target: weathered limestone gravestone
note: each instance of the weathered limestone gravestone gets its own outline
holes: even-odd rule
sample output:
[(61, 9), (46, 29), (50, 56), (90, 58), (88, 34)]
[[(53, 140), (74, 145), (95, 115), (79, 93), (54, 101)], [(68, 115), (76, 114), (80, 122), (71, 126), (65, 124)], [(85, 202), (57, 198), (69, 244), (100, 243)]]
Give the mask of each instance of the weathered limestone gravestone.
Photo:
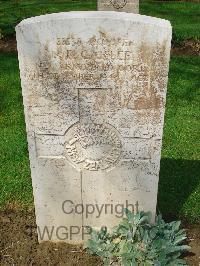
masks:
[(98, 0), (98, 2), (97, 7), (99, 11), (116, 11), (120, 12), (135, 13), (139, 13), (139, 0)]
[[(64, 237), (64, 232), (73, 226), (79, 227), (86, 226), (99, 227), (103, 225), (112, 227), (120, 221), (117, 215), (121, 206), (127, 203), (137, 206), (139, 210), (151, 211), (154, 217), (156, 210), (158, 180), (161, 148), (170, 51), (171, 27), (168, 21), (150, 17), (125, 13), (111, 12), (70, 12), (42, 16), (26, 19), (16, 26), (18, 53), (30, 158), (37, 224), (40, 232), (46, 227), (52, 233), (51, 240), (55, 241), (60, 240), (77, 243), (82, 241), (82, 234), (74, 234), (72, 238)], [(79, 211), (82, 205), (90, 208), (87, 213)], [(39, 240), (49, 240), (48, 235), (39, 235)], [(55, 229), (63, 229), (62, 238), (61, 237)], [(98, 216), (97, 207), (102, 207), (102, 214)], [(96, 210), (92, 212), (94, 206)]]

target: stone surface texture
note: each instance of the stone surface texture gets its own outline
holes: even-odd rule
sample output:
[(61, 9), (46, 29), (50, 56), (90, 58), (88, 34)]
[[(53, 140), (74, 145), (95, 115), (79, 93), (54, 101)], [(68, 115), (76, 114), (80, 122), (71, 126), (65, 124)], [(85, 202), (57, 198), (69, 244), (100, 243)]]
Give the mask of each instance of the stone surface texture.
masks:
[[(41, 230), (46, 226), (51, 229), (63, 226), (70, 228), (74, 226), (80, 227), (85, 226), (100, 227), (105, 225), (111, 228), (121, 220), (115, 215), (119, 210), (121, 205), (128, 201), (129, 204), (138, 205), (139, 210), (151, 211), (154, 218), (156, 210), (161, 146), (162, 142), (163, 126), (169, 62), (171, 37), (171, 26), (168, 21), (150, 17), (120, 12), (75, 12), (52, 14), (26, 19), (16, 26), (18, 54), (30, 158), (32, 180), (37, 224)], [(81, 214), (77, 214), (78, 210), (69, 215), (64, 212), (62, 207), (65, 200), (71, 200), (71, 206), (67, 209), (73, 208), (78, 204), (93, 204), (96, 211), (88, 216), (85, 211)], [(80, 234), (75, 235), (70, 239), (60, 239), (57, 233), (53, 231), (51, 240), (56, 241), (61, 240), (72, 243), (79, 243), (83, 241)], [(107, 205), (107, 210), (103, 209), (99, 218), (95, 208)], [(48, 240), (46, 235), (43, 240), (39, 235), (39, 241)]]
[(139, 13), (139, 0), (98, 0), (98, 2), (97, 6), (99, 11), (116, 11), (120, 12), (135, 13), (135, 14)]

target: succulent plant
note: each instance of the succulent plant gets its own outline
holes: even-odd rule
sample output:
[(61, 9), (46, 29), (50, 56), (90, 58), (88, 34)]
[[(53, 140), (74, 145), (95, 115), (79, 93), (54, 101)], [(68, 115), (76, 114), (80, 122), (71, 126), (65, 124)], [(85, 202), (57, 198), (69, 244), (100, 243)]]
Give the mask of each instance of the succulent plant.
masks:
[(136, 214), (131, 213), (128, 209), (125, 209), (126, 218), (123, 218), (119, 225), (113, 228), (112, 232), (108, 232), (107, 227), (102, 227), (100, 231), (92, 230), (91, 232), (91, 236), (86, 245), (88, 251), (92, 254), (100, 256), (103, 260), (105, 265), (108, 265), (118, 261), (118, 265), (131, 266), (151, 266), (149, 265), (162, 266), (168, 265), (170, 266), (187, 265), (183, 259), (179, 259), (182, 253), (190, 249), (188, 245), (183, 244), (187, 237), (184, 229), (180, 229), (180, 221), (175, 221), (167, 223), (162, 219), (161, 215), (158, 215), (154, 224), (151, 224), (151, 217), (150, 213), (140, 212)]

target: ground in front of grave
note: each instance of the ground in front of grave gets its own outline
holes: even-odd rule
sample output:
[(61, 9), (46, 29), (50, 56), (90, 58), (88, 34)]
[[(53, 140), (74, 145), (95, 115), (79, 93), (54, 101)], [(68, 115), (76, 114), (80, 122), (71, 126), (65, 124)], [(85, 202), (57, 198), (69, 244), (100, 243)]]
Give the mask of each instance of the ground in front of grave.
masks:
[[(26, 211), (10, 210), (8, 209), (0, 213), (0, 225), (1, 223), (0, 232), (1, 237), (0, 244), (0, 265), (62, 265), (66, 265), (70, 266), (74, 265), (85, 266), (102, 266), (103, 264), (100, 259), (85, 252), (81, 246), (74, 246), (63, 243), (56, 243), (45, 242), (41, 244), (38, 244), (37, 239), (34, 211)], [(187, 253), (185, 258), (189, 265), (200, 266), (200, 225), (184, 225), (184, 228), (186, 228), (190, 246), (192, 247), (191, 252)]]

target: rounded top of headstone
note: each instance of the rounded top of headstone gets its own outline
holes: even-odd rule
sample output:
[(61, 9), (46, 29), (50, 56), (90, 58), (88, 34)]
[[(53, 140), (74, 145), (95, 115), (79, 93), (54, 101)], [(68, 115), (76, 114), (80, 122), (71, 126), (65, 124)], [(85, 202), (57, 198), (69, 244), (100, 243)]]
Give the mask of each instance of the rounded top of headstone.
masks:
[(167, 20), (153, 17), (142, 15), (130, 13), (121, 12), (109, 11), (70, 11), (72, 12), (67, 12), (55, 13), (44, 15), (28, 18), (21, 21), (16, 27), (16, 29), (19, 27), (37, 23), (46, 23), (46, 22), (63, 20), (72, 19), (89, 19), (91, 18), (96, 20), (101, 19), (122, 20), (127, 20), (136, 23), (140, 23), (149, 25), (153, 25), (164, 28), (171, 28), (171, 23)]

